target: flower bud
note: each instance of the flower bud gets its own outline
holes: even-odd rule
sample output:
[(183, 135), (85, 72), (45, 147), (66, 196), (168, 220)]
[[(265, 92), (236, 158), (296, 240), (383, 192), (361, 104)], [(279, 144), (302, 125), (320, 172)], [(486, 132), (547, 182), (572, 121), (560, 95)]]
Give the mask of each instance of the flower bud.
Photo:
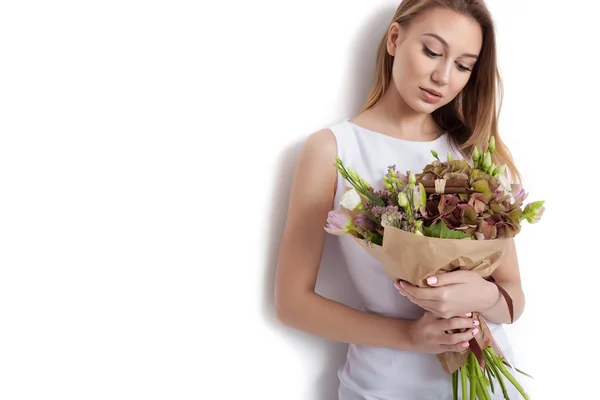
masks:
[(342, 235), (346, 234), (354, 228), (352, 223), (352, 219), (348, 213), (342, 210), (337, 210), (331, 211), (328, 214), (326, 225), (324, 229), (329, 233), (335, 235)]
[(504, 175), (505, 173), (506, 168), (506, 164), (502, 164), (504, 165), (499, 166), (497, 171), (498, 173), (498, 175)]
[(409, 173), (409, 184), (413, 184), (412, 185), (416, 184), (416, 179), (415, 175), (411, 170)]
[(487, 152), (486, 152), (484, 156), (483, 163), (483, 168), (487, 170), (487, 169), (491, 167), (492, 163), (491, 153)]
[(407, 196), (404, 192), (400, 192), (398, 196), (398, 203), (400, 207), (405, 208), (408, 206), (408, 200)]
[(432, 155), (439, 161), (438, 153), (434, 150), (431, 150)]
[(447, 155), (447, 160), (448, 162), (452, 161), (452, 156), (450, 152), (448, 152)]
[(489, 140), (489, 143), (488, 150), (491, 154), (492, 153), (495, 151), (495, 140), (494, 136), (491, 136)]
[(478, 148), (475, 146), (472, 154), (472, 158), (474, 162), (477, 162), (479, 159), (481, 155), (481, 154)]

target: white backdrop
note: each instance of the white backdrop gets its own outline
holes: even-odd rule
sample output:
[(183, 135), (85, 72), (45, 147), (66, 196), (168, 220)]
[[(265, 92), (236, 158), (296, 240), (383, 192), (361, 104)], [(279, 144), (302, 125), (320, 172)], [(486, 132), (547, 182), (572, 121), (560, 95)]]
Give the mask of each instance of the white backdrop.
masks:
[[(336, 370), (343, 361), (346, 345), (328, 342), (281, 326), (274, 317), (272, 300), (274, 273), (294, 166), (301, 142), (310, 133), (358, 113), (371, 82), (375, 48), (397, 5), (395, 1), (306, 0), (300, 3), (268, 1), (29, 1), (3, 2), (0, 14), (0, 135), (0, 396), (3, 400), (40, 399), (240, 399), (333, 400), (337, 384)], [(547, 212), (538, 226), (525, 226), (517, 242), (528, 306), (521, 320), (509, 327), (519, 366), (537, 379), (522, 379), (534, 399), (596, 398), (597, 333), (590, 323), (597, 316), (599, 267), (595, 221), (598, 190), (595, 186), (598, 95), (596, 5), (587, 1), (562, 2), (489, 0), (498, 28), (500, 63), (506, 90), (500, 128), (524, 175), (531, 200), (547, 199)], [(333, 250), (327, 250), (319, 280), (318, 292), (350, 304), (357, 303)]]

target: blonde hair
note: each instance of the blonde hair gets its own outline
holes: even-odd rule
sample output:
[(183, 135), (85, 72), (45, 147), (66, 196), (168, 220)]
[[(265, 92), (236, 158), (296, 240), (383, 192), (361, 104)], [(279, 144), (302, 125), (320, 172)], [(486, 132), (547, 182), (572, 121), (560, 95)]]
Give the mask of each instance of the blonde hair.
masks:
[[(508, 178), (514, 182), (520, 182), (522, 178), (506, 145), (499, 136), (498, 122), (502, 101), (502, 82), (497, 64), (495, 29), (491, 15), (483, 0), (403, 0), (396, 11), (392, 23), (396, 22), (405, 27), (409, 27), (413, 20), (424, 12), (439, 7), (451, 10), (476, 20), (482, 28), (483, 40), (480, 56), (466, 85), (456, 98), (446, 105), (434, 111), (431, 115), (440, 128), (448, 132), (454, 144), (469, 159), (475, 146), (485, 150), (491, 135), (495, 139), (495, 151), (492, 158), (497, 165), (506, 164)], [(375, 106), (382, 98), (390, 83), (392, 74), (393, 57), (387, 52), (387, 31), (378, 46), (374, 80), (363, 111)]]

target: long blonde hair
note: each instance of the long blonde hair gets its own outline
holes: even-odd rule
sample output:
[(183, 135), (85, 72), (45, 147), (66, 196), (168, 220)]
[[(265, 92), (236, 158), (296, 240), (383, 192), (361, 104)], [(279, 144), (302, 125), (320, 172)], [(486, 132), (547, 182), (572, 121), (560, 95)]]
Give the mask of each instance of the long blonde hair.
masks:
[[(478, 22), (483, 31), (483, 41), (480, 56), (466, 85), (456, 98), (446, 105), (434, 111), (431, 116), (441, 129), (448, 132), (454, 144), (465, 156), (470, 158), (475, 146), (485, 150), (491, 135), (495, 140), (495, 151), (492, 158), (497, 165), (506, 164), (509, 178), (514, 182), (520, 182), (522, 178), (506, 145), (499, 136), (498, 122), (502, 101), (502, 82), (497, 64), (495, 29), (491, 15), (483, 0), (403, 0), (396, 11), (392, 23), (396, 22), (405, 27), (409, 26), (415, 17), (435, 7), (442, 7), (472, 18)], [(363, 112), (376, 105), (382, 98), (390, 83), (392, 74), (393, 58), (387, 51), (387, 31), (378, 47), (374, 80)]]

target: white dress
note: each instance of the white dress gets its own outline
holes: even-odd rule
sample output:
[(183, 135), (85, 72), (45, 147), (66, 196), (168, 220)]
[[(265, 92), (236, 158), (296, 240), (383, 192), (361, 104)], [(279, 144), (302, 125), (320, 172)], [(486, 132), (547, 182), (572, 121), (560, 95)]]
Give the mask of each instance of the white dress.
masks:
[[(337, 371), (340, 381), (339, 400), (345, 400), (452, 400), (451, 376), (444, 371), (435, 355), (423, 353), (349, 344), (346, 363)], [(338, 156), (345, 165), (353, 169), (376, 189), (383, 189), (383, 177), (391, 165), (396, 165), (396, 171), (404, 173), (408, 170), (418, 173), (426, 165), (434, 160), (431, 150), (436, 150), (442, 161), (450, 150), (454, 159), (462, 159), (462, 155), (451, 145), (447, 133), (430, 142), (406, 141), (368, 130), (345, 120), (329, 127), (337, 139)], [(362, 302), (362, 310), (384, 316), (408, 319), (418, 319), (424, 311), (398, 292), (381, 264), (347, 236), (337, 237), (348, 272)], [(491, 331), (508, 359), (512, 362), (512, 351), (502, 325), (488, 322)], [(339, 174), (333, 208), (338, 210), (341, 196), (348, 184)], [(517, 391), (505, 379), (511, 400), (519, 399)], [(502, 399), (501, 391), (497, 390), (493, 399)]]

